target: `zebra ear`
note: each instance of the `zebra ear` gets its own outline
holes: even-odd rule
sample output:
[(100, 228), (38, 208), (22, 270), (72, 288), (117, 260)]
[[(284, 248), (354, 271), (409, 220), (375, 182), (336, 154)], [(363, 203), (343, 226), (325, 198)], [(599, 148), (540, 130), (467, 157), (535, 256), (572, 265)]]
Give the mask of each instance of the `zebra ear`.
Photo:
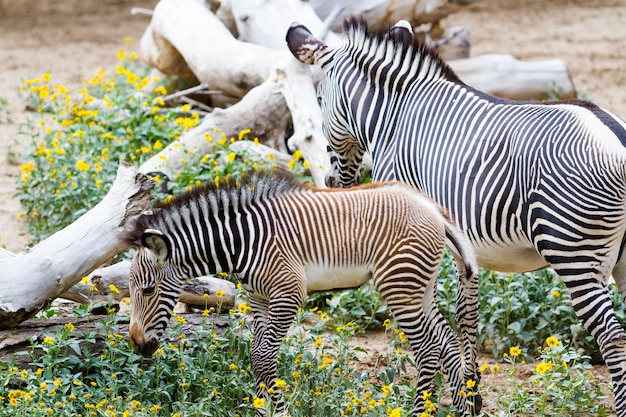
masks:
[(286, 40), (289, 48), (294, 57), (303, 63), (310, 65), (317, 63), (318, 58), (328, 49), (327, 45), (318, 39), (304, 26), (294, 21), (289, 29), (286, 36)]
[(151, 229), (146, 229), (142, 235), (141, 240), (142, 246), (153, 254), (156, 260), (157, 266), (163, 266), (169, 258), (171, 254), (171, 245), (168, 238), (159, 230)]
[(388, 30), (387, 37), (399, 43), (410, 45), (413, 40), (413, 30), (409, 22), (405, 20), (400, 20), (393, 26)]

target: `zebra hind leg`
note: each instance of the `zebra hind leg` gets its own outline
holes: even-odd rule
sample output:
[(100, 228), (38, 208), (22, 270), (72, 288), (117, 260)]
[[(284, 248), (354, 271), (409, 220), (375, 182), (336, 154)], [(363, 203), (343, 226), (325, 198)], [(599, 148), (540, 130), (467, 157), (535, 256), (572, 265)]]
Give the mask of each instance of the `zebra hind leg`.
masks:
[[(425, 409), (427, 394), (432, 394), (435, 388), (434, 384), (436, 373), (443, 367), (450, 383), (456, 408), (466, 415), (468, 408), (465, 397), (461, 395), (461, 390), (466, 389), (465, 384), (463, 360), (461, 353), (461, 345), (456, 333), (452, 330), (439, 310), (436, 301), (436, 273), (433, 277), (418, 279), (414, 276), (403, 279), (397, 276), (383, 279), (375, 279), (378, 288), (398, 322), (400, 329), (405, 333), (414, 355), (418, 373), (416, 397), (414, 403), (413, 416), (420, 416), (422, 412), (429, 412), (433, 410)], [(425, 286), (421, 283), (425, 281), (429, 283)]]

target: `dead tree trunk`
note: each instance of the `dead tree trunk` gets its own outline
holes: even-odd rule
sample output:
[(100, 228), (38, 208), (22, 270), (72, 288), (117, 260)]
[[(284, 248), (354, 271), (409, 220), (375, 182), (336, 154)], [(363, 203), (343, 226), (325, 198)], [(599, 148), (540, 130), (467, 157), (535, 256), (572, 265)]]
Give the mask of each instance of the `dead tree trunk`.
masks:
[(24, 251), (13, 257), (1, 257), (0, 262), (0, 328), (11, 328), (35, 314), (50, 304), (56, 298), (80, 281), (82, 277), (109, 260), (113, 256), (126, 249), (127, 245), (120, 238), (126, 221), (149, 207), (150, 192), (154, 186), (154, 182), (139, 172), (134, 166), (122, 161), (118, 170), (117, 176), (109, 192), (102, 201), (72, 224), (51, 236), (30, 249)]
[[(58, 297), (84, 304), (91, 303), (95, 305), (105, 304), (111, 298), (118, 302), (130, 295), (128, 283), (130, 261), (122, 261), (113, 265), (95, 270), (88, 275), (89, 281), (85, 283), (80, 282)], [(234, 283), (226, 280), (208, 276), (193, 279), (187, 282), (183, 287), (179, 301), (192, 307), (201, 308), (215, 307), (220, 304), (222, 308), (229, 308), (234, 305), (236, 292)], [(119, 292), (111, 292), (110, 285), (113, 284)], [(219, 297), (217, 295), (219, 290), (224, 294)]]

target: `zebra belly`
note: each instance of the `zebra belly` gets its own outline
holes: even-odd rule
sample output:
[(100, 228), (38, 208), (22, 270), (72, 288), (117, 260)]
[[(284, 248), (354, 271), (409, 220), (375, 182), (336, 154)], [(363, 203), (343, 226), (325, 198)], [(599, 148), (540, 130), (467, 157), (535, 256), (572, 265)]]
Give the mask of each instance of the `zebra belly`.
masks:
[(370, 270), (365, 266), (346, 266), (342, 267), (336, 266), (328, 266), (313, 264), (305, 266), (307, 292), (325, 291), (337, 289), (357, 288), (369, 280), (372, 275)]
[(478, 263), (481, 267), (492, 270), (503, 272), (524, 272), (537, 270), (550, 266), (537, 252), (533, 247), (513, 246), (482, 246), (474, 244), (475, 251)]

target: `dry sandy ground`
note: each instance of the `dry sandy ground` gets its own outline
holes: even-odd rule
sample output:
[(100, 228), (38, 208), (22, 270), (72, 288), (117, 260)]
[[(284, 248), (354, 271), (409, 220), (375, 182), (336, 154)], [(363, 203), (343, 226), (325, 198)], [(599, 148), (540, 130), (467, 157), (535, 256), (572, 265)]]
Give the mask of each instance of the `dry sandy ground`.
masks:
[[(51, 71), (56, 80), (74, 88), (98, 68), (110, 69), (115, 66), (117, 50), (125, 47), (124, 37), (140, 38), (148, 22), (146, 17), (130, 16), (129, 9), (134, 6), (152, 8), (157, 0), (0, 0), (0, 96), (9, 100), (11, 123), (0, 122), (0, 244), (12, 251), (20, 251), (28, 242), (23, 223), (16, 218), (20, 208), (19, 202), (13, 197), (15, 180), (19, 173), (19, 165), (9, 162), (8, 154), (16, 137), (18, 125), (26, 119), (18, 94), (18, 87), (24, 79)], [(487, 53), (509, 53), (520, 59), (540, 59), (561, 58), (567, 62), (575, 85), (580, 93), (621, 117), (626, 119), (626, 0), (477, 0), (474, 4), (447, 19), (446, 25), (463, 25), (472, 29), (472, 55)], [(375, 359), (377, 350), (385, 348), (374, 337), (372, 342), (364, 341), (372, 351), (369, 356)], [(485, 379), (494, 388), (503, 381)], [(0, 109), (0, 121), (6, 114)]]

